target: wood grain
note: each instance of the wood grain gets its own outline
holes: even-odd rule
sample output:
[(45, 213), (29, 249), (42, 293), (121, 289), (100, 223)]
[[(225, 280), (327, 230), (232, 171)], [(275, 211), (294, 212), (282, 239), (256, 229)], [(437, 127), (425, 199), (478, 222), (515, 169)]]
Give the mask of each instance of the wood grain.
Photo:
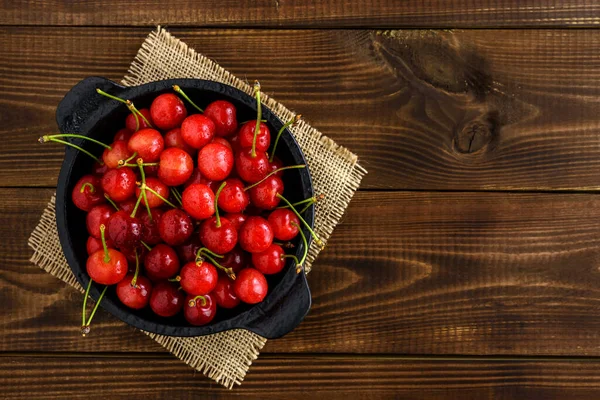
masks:
[(21, 25), (57, 25), (152, 26), (158, 24), (219, 27), (253, 26), (284, 27), (403, 27), (454, 28), (461, 27), (594, 26), (600, 22), (600, 8), (594, 2), (569, 0), (559, 2), (548, 0), (485, 0), (481, 1), (455, 0), (416, 1), (372, 0), (357, 2), (338, 0), (321, 1), (315, 0), (276, 0), (204, 1), (200, 4), (189, 0), (173, 0), (168, 2), (119, 0), (108, 0), (100, 2), (61, 0), (36, 1), (32, 0), (18, 1), (3, 0), (0, 4), (0, 24)]
[[(360, 161), (369, 171), (362, 188), (434, 190), (593, 190), (600, 190), (600, 133), (599, 129), (600, 59), (596, 56), (600, 30), (409, 31), (374, 32), (358, 31), (223, 30), (219, 31), (174, 29), (173, 33), (242, 78), (260, 80), (266, 92), (298, 112), (323, 133), (359, 154)], [(0, 28), (0, 46), (7, 56), (0, 60), (0, 78), (3, 154), (0, 158), (0, 186), (54, 186), (63, 151), (53, 145), (42, 147), (35, 142), (40, 133), (55, 131), (54, 113), (56, 105), (69, 88), (85, 76), (100, 75), (119, 81), (148, 31), (144, 29), (62, 28)], [(254, 56), (266, 49), (276, 55), (267, 62)]]
[[(312, 310), (300, 327), (285, 338), (268, 342), (264, 352), (285, 352), (510, 355), (562, 355), (599, 356), (600, 306), (600, 197), (587, 194), (417, 193), (384, 192), (359, 192), (309, 276), (313, 299)], [(77, 327), (80, 320), (81, 295), (28, 263), (30, 253), (25, 243), (52, 191), (44, 189), (1, 189), (0, 198), (5, 199), (0, 214), (0, 250), (2, 265), (0, 272), (0, 303), (5, 305), (0, 312), (0, 351), (161, 351), (152, 341), (102, 311), (96, 317), (92, 335), (82, 340)]]

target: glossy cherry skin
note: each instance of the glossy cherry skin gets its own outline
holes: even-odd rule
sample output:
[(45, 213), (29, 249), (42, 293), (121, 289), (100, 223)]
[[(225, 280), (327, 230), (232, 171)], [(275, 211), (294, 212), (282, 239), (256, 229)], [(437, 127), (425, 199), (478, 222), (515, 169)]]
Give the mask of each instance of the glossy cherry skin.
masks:
[(235, 274), (249, 265), (249, 260), (248, 253), (245, 252), (237, 246), (229, 252), (225, 254), (223, 258), (219, 260), (220, 264), (226, 268), (231, 268)]
[(226, 218), (222, 217), (220, 219), (221, 224), (218, 228), (216, 222), (216, 217), (212, 217), (212, 218), (205, 220), (200, 227), (200, 239), (206, 248), (218, 254), (224, 254), (229, 252), (236, 246), (238, 239), (238, 234), (235, 228)]
[(136, 186), (136, 176), (132, 169), (126, 167), (116, 169), (109, 169), (103, 176), (101, 182), (102, 188), (105, 193), (108, 194), (111, 199), (116, 202), (121, 202), (126, 200), (134, 195)]
[[(121, 210), (130, 215), (133, 211), (135, 207), (136, 201), (135, 197), (126, 200), (122, 202), (118, 203), (119, 210)], [(146, 212), (144, 207), (138, 207), (138, 209), (136, 212), (135, 217), (140, 217), (142, 213), (142, 212)]]
[(242, 226), (238, 237), (241, 248), (251, 253), (259, 253), (265, 251), (272, 244), (273, 238), (273, 232), (267, 220), (258, 216), (250, 216)]
[(168, 186), (179, 186), (186, 182), (190, 177), (194, 169), (194, 164), (190, 155), (183, 150), (174, 147), (166, 149), (160, 154), (158, 174), (159, 179)]
[(93, 174), (101, 177), (109, 168), (107, 165), (102, 162), (94, 162), (93, 166), (92, 167), (92, 172)]
[(185, 243), (192, 234), (194, 227), (190, 217), (184, 212), (178, 209), (172, 209), (165, 212), (159, 221), (159, 233), (164, 242), (172, 246), (176, 246)]
[(213, 191), (207, 186), (203, 184), (192, 184), (185, 189), (182, 194), (182, 200), (183, 208), (189, 215), (198, 220), (202, 220), (208, 218), (214, 214), (215, 210), (214, 205), (215, 197)]
[(101, 204), (94, 207), (87, 213), (86, 218), (86, 227), (89, 234), (97, 239), (101, 239), (100, 225), (107, 225), (109, 219), (115, 211), (111, 205), (105, 204)]
[[(136, 132), (136, 120), (133, 114), (131, 112), (126, 118), (125, 124), (126, 128), (132, 132)], [(140, 113), (151, 123), (153, 122), (151, 116), (150, 111), (144, 107), (143, 109), (139, 109)], [(144, 119), (138, 116), (139, 124), (139, 129), (151, 128), (144, 120)]]
[(174, 276), (179, 272), (180, 264), (176, 251), (171, 247), (164, 244), (157, 244), (149, 251), (144, 260), (144, 267), (146, 274), (151, 280), (156, 281), (172, 278)]
[(298, 235), (299, 231), (298, 227), (294, 226), (293, 223), (300, 227), (300, 222), (297, 216), (289, 209), (274, 209), (268, 217), (268, 221), (273, 231), (273, 236), (278, 240), (287, 241), (293, 239)]
[[(76, 183), (73, 189), (71, 198), (76, 207), (84, 211), (90, 211), (95, 206), (106, 202), (104, 196), (104, 192), (101, 186), (101, 180), (97, 177), (93, 175), (85, 175)], [(90, 184), (94, 187), (90, 189), (89, 185), (86, 185), (82, 192), (81, 189), (85, 183)]]
[(116, 133), (113, 139), (113, 142), (121, 140), (122, 141), (128, 142), (131, 137), (133, 134), (133, 132), (126, 128), (122, 128)]
[(194, 262), (190, 262), (184, 265), (181, 270), (179, 275), (181, 279), (179, 283), (185, 292), (191, 295), (205, 295), (211, 292), (215, 288), (218, 278), (217, 270), (212, 264), (204, 261), (198, 263)]
[(252, 263), (255, 268), (264, 274), (275, 274), (279, 272), (284, 268), (286, 259), (282, 257), (284, 256), (284, 251), (280, 246), (275, 244), (271, 244), (268, 249), (260, 253), (252, 253)]
[(151, 293), (149, 304), (153, 312), (158, 315), (164, 317), (170, 317), (176, 315), (182, 308), (184, 304), (184, 294), (172, 284), (167, 282), (163, 282), (156, 284)]
[[(146, 179), (146, 186), (155, 191), (164, 198), (168, 199), (170, 192), (170, 188), (157, 178), (150, 177)], [(154, 208), (159, 207), (165, 204), (163, 200), (147, 189), (146, 194), (147, 201), (150, 208)], [(141, 192), (142, 192), (140, 187), (136, 187), (136, 198), (142, 195)], [(146, 202), (142, 197), (141, 206), (145, 206)]]
[(253, 268), (247, 268), (240, 271), (234, 283), (234, 291), (237, 297), (242, 301), (249, 304), (255, 304), (261, 302), (266, 297), (268, 290), (268, 285), (265, 276), (259, 271)]
[(284, 188), (283, 181), (278, 176), (273, 175), (266, 178), (256, 186), (250, 189), (250, 198), (253, 204), (258, 207), (264, 209), (271, 210), (277, 207), (280, 202), (280, 198), (276, 196), (283, 194)]
[(136, 159), (141, 157), (145, 163), (152, 163), (158, 161), (160, 155), (164, 148), (164, 140), (159, 131), (151, 128), (144, 128), (134, 133), (128, 142), (128, 150), (132, 153), (137, 152)]
[(208, 294), (196, 300), (194, 296), (187, 296), (185, 301), (184, 310), (184, 317), (189, 323), (195, 326), (201, 326), (210, 323), (215, 317), (217, 310), (217, 303), (212, 294)]
[(158, 227), (158, 223), (164, 212), (164, 210), (155, 208), (151, 209), (152, 221), (149, 217), (147, 211), (143, 210), (140, 216), (140, 220), (142, 224), (142, 240), (147, 244), (151, 246), (159, 243), (162, 241)]
[(131, 216), (121, 210), (111, 215), (106, 225), (106, 229), (107, 237), (119, 248), (135, 248), (139, 246), (142, 236), (142, 225), (139, 219)]
[(184, 140), (187, 144), (196, 149), (200, 149), (212, 141), (215, 134), (215, 125), (212, 120), (201, 114), (195, 114), (186, 118), (181, 125), (181, 133)]
[(240, 300), (235, 293), (234, 288), (234, 282), (229, 277), (225, 276), (220, 276), (218, 280), (215, 288), (212, 293), (215, 298), (217, 305), (220, 307), (228, 309), (234, 308), (240, 304)]
[(119, 161), (128, 159), (133, 153), (128, 149), (128, 145), (126, 141), (122, 140), (117, 140), (111, 144), (111, 149), (105, 149), (102, 156), (102, 160), (107, 167), (113, 169), (119, 167)]
[(195, 168), (190, 176), (190, 177), (184, 184), (184, 188), (186, 188), (191, 185), (196, 183), (200, 183), (205, 184), (206, 180), (204, 179), (203, 178), (200, 172), (197, 168)]
[(185, 151), (192, 156), (194, 156), (197, 150), (187, 144), (183, 139), (180, 128), (174, 128), (166, 133), (164, 137), (165, 148), (170, 148), (174, 147)]
[(232, 225), (238, 232), (238, 234), (241, 227), (246, 220), (248, 216), (246, 214), (240, 213), (228, 213), (224, 215), (224, 217), (229, 220)]
[(228, 177), (233, 169), (234, 163), (234, 158), (233, 151), (228, 147), (220, 143), (213, 143), (208, 144), (201, 149), (198, 154), (198, 168), (204, 178), (211, 180), (221, 181)]
[(233, 150), (233, 149), (229, 141), (226, 139), (222, 137), (214, 137), (211, 143), (217, 143), (222, 144), (229, 148)]
[(149, 302), (152, 290), (152, 283), (146, 277), (139, 275), (136, 279), (136, 284), (132, 286), (132, 282), (134, 275), (129, 273), (125, 278), (118, 283), (116, 289), (117, 296), (122, 303), (128, 307), (134, 309), (143, 309)]
[[(275, 156), (272, 162), (270, 162), (269, 167), (269, 173), (273, 172), (280, 169), (280, 168), (285, 167), (283, 163), (279, 158)], [(284, 171), (281, 170), (277, 172), (276, 171), (275, 176), (282, 177), (284, 172)]]
[[(99, 250), (103, 250), (103, 245), (101, 239), (96, 238), (92, 236), (89, 236), (87, 240), (86, 245), (87, 254), (90, 255), (98, 251)], [(110, 240), (106, 239), (107, 247), (110, 248), (114, 248), (114, 245)]]
[(237, 112), (235, 106), (230, 102), (223, 100), (218, 100), (209, 104), (204, 111), (204, 115), (213, 121), (215, 125), (215, 134), (218, 136), (223, 137), (231, 135), (235, 133), (238, 127), (237, 118)]
[(226, 212), (233, 213), (240, 213), (248, 206), (250, 199), (248, 192), (244, 190), (244, 184), (241, 180), (234, 178), (228, 180), (227, 178), (225, 187), (221, 190), (218, 201), (219, 208)]
[(199, 235), (195, 234), (192, 234), (191, 238), (184, 244), (176, 247), (177, 254), (182, 262), (183, 263), (191, 262), (195, 260), (197, 255), (198, 250), (203, 246), (200, 240)]
[[(245, 123), (242, 127), (239, 132), (239, 136), (240, 144), (241, 148), (251, 148), (253, 144), (253, 141), (256, 124), (256, 120)], [(270, 141), (271, 137), (269, 129), (265, 123), (261, 122), (260, 125), (259, 132), (256, 138), (256, 151), (266, 152), (270, 145)]]
[(187, 116), (187, 111), (183, 102), (179, 97), (172, 93), (166, 93), (158, 96), (154, 99), (150, 107), (150, 112), (154, 125), (158, 128), (164, 130), (169, 130), (180, 126), (183, 121)]
[(139, 262), (141, 263), (144, 259), (148, 251), (144, 246), (139, 246), (134, 248), (129, 247), (125, 247), (119, 250), (126, 258), (128, 262), (129, 266), (128, 271), (134, 273), (136, 264), (136, 253)]
[(250, 148), (239, 151), (235, 158), (235, 164), (236, 170), (240, 178), (246, 182), (251, 183), (256, 183), (265, 177), (269, 171), (269, 162), (266, 153), (260, 151), (256, 151), (256, 157), (252, 157)]
[(240, 138), (239, 133), (238, 133), (229, 138), (229, 142), (235, 155), (236, 154), (243, 149), (242, 148), (240, 142)]
[(124, 255), (120, 252), (114, 249), (108, 248), (109, 261), (105, 262), (104, 260), (105, 254), (103, 250), (99, 250), (87, 258), (86, 269), (88, 274), (93, 281), (99, 284), (106, 285), (112, 285), (118, 283), (126, 276), (128, 268), (128, 264)]

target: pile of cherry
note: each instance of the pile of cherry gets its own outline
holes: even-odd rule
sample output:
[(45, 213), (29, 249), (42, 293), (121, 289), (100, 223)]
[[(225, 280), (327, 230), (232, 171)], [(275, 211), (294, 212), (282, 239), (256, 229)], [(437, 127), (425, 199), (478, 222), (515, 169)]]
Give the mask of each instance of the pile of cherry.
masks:
[[(225, 100), (213, 101), (203, 111), (176, 85), (173, 92), (158, 95), (147, 109), (137, 109), (131, 101), (118, 98), (98, 89), (98, 93), (125, 104), (131, 112), (125, 120), (125, 127), (116, 133), (110, 145), (77, 134), (45, 135), (39, 142), (56, 142), (73, 146), (96, 160), (91, 173), (82, 177), (72, 190), (72, 202), (86, 213), (86, 225), (88, 233), (86, 270), (91, 279), (85, 295), (82, 320), (82, 334), (88, 333), (91, 320), (108, 286), (116, 284), (116, 294), (124, 305), (133, 309), (149, 307), (158, 316), (171, 317), (183, 311), (184, 318), (192, 325), (206, 325), (214, 319), (218, 308), (233, 309), (241, 303), (256, 304), (264, 299), (269, 289), (265, 274), (279, 274), (291, 257), (300, 273), (308, 251), (306, 238), (301, 228), (305, 226), (317, 242), (322, 243), (300, 215), (316, 201), (314, 197), (292, 204), (283, 196), (284, 188), (282, 177), (285, 170), (306, 167), (302, 165), (286, 166), (274, 155), (280, 136), (284, 129), (298, 121), (299, 116), (287, 122), (277, 135), (271, 148), (271, 131), (261, 119), (260, 85), (256, 81), (257, 119), (238, 124), (235, 105)], [(105, 287), (90, 316), (86, 321), (86, 304), (92, 281)], [(101, 158), (63, 139), (70, 137), (89, 140), (104, 148)], [(305, 248), (301, 259), (284, 251), (299, 234)], [(191, 115), (177, 93), (199, 112)]]

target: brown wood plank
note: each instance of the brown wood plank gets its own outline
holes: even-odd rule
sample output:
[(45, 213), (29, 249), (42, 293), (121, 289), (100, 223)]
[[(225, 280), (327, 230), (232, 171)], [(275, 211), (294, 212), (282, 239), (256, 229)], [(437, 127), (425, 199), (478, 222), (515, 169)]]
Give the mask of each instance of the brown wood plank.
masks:
[(88, 399), (127, 399), (147, 397), (189, 399), (203, 398), (292, 399), (384, 399), (394, 398), (427, 399), (513, 399), (517, 398), (538, 399), (556, 398), (583, 399), (597, 398), (600, 391), (600, 362), (596, 360), (471, 360), (424, 360), (397, 358), (305, 356), (272, 356), (264, 355), (255, 361), (242, 385), (229, 391), (200, 375), (178, 360), (168, 357), (139, 357), (132, 355), (115, 358), (85, 357), (54, 357), (18, 356), (0, 357), (0, 382), (3, 388), (3, 398)]
[(320, 1), (316, 0), (245, 0), (230, 2), (212, 0), (199, 3), (188, 0), (173, 0), (168, 2), (119, 0), (96, 2), (62, 0), (42, 1), (16, 1), (5, 0), (0, 3), (0, 24), (23, 25), (71, 25), (150, 26), (158, 24), (221, 27), (249, 26), (290, 27), (443, 27), (454, 28), (458, 27), (595, 26), (600, 20), (600, 9), (594, 2), (569, 0), (559, 2), (548, 0), (485, 0), (481, 1), (457, 0), (413, 1), (375, 0), (356, 2), (337, 0)]
[[(600, 60), (597, 56), (599, 30), (399, 31), (381, 33), (365, 31), (222, 30), (218, 31), (174, 29), (174, 33), (242, 78), (259, 79), (268, 93), (305, 116), (308, 121), (339, 143), (358, 153), (369, 173), (364, 180), (363, 188), (450, 190), (600, 190), (600, 144), (599, 120)], [(148, 30), (142, 29), (59, 28), (1, 28), (0, 45), (7, 55), (0, 60), (3, 154), (0, 160), (0, 186), (54, 186), (63, 151), (51, 145), (42, 147), (35, 142), (40, 133), (55, 131), (54, 113), (56, 105), (70, 87), (85, 76), (102, 75), (115, 80), (122, 78)], [(267, 49), (276, 55), (267, 61), (256, 56)]]
[[(600, 197), (588, 194), (418, 193), (379, 192), (359, 192), (309, 276), (314, 308), (300, 327), (286, 338), (267, 342), (264, 352), (286, 352), (512, 355), (560, 355), (599, 356), (600, 261)], [(102, 311), (96, 317), (92, 334), (83, 340), (79, 335), (81, 295), (29, 264), (26, 240), (51, 193), (48, 189), (1, 189), (0, 196), (4, 200), (0, 212), (0, 304), (0, 351), (161, 351), (152, 341)]]

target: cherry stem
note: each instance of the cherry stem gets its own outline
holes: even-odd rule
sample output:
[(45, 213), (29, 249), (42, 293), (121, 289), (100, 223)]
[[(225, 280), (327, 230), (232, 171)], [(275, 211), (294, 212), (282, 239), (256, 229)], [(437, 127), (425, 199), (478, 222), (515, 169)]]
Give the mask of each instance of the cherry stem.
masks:
[(281, 194), (277, 193), (276, 196), (285, 202), (302, 222), (309, 231), (318, 245), (322, 247), (323, 243), (318, 236), (310, 226), (304, 219), (291, 203), (284, 197)]
[(185, 93), (178, 85), (173, 85), (172, 87), (174, 90), (176, 92), (186, 99), (187, 101), (201, 113), (203, 113), (203, 109), (196, 105)]
[(90, 331), (89, 325), (90, 325), (93, 317), (108, 287), (107, 285), (103, 290), (91, 313), (90, 317), (86, 323), (86, 314), (87, 302), (92, 283), (92, 279), (90, 278), (88, 285), (85, 292), (83, 305), (82, 312), (82, 320), (81, 333), (84, 338)]
[[(134, 116), (138, 116), (142, 118), (146, 124), (148, 126), (152, 128), (154, 127), (152, 125), (149, 121), (134, 105), (130, 100), (127, 100), (126, 103), (129, 110), (133, 113), (134, 113)], [(136, 124), (136, 131), (139, 130), (139, 120)], [(137, 122), (137, 117), (136, 120)]]
[(196, 296), (188, 302), (188, 305), (191, 307), (195, 307), (196, 305), (197, 300), (200, 299), (202, 300), (202, 304), (200, 305), (205, 306), (206, 304), (206, 299), (204, 296), (200, 295), (199, 295), (197, 296)]
[[(231, 268), (227, 268), (218, 263), (217, 261), (208, 254), (204, 254), (203, 257), (205, 257), (210, 261), (217, 267), (222, 270), (228, 275), (230, 279), (234, 280), (236, 279), (236, 275), (235, 274)], [(202, 257), (200, 257), (201, 261)]]
[(83, 193), (86, 187), (88, 187), (90, 192), (93, 193), (95, 192), (95, 188), (92, 183), (87, 182), (83, 184), (80, 189), (80, 193)]
[(310, 203), (309, 203), (298, 212), (301, 214), (302, 214), (316, 202), (312, 202)]
[(182, 200), (181, 195), (178, 190), (175, 187), (171, 187), (171, 192), (173, 196), (177, 201), (180, 205), (181, 207), (182, 205)]
[(89, 141), (97, 144), (109, 150), (112, 150), (112, 147), (104, 143), (92, 138), (85, 136), (77, 134), (56, 134), (54, 135), (46, 135), (42, 137), (45, 141), (49, 141), (49, 140), (58, 138), (58, 139), (62, 138), (66, 138), (70, 137), (77, 138)]
[[(119, 160), (117, 169), (118, 168), (120, 168), (124, 166), (137, 157), (137, 152), (134, 152), (130, 157), (124, 160)], [(129, 166), (128, 164), (127, 166)]]
[(86, 320), (86, 315), (87, 301), (91, 287), (92, 283), (92, 279), (90, 277), (90, 279), (87, 286), (84, 297), (82, 313), (82, 331), (85, 326)]
[[(124, 167), (122, 166), (129, 167), (135, 167), (139, 165), (140, 164), (138, 164), (122, 163), (124, 164), (119, 164), (119, 167)], [(143, 167), (150, 166), (157, 166), (160, 164), (156, 162), (154, 163), (143, 163), (141, 164)], [(119, 160), (122, 161), (124, 160)]]
[(152, 249), (148, 244), (143, 241), (141, 241), (141, 244), (149, 251), (153, 250)]
[(103, 245), (104, 255), (104, 263), (108, 263), (110, 260), (108, 249), (106, 242), (105, 235), (105, 230), (106, 228), (104, 224), (101, 224), (99, 228), (100, 229), (102, 245)]
[(127, 104), (127, 101), (113, 95), (109, 94), (105, 92), (99, 88), (96, 89), (96, 90), (98, 94), (102, 95), (109, 98), (120, 102), (124, 104)]
[(220, 186), (217, 191), (215, 195), (214, 205), (215, 211), (216, 223), (216, 227), (219, 228), (221, 227), (221, 223), (218, 206), (218, 199), (221, 192), (228, 182), (224, 181)]
[(292, 258), (295, 262), (298, 266), (299, 265), (301, 264), (296, 256), (291, 254), (282, 254), (281, 257), (282, 260), (286, 258)]
[(104, 196), (107, 201), (108, 201), (118, 212), (120, 208), (118, 206), (109, 196), (109, 195), (105, 193)]
[(224, 256), (213, 252), (207, 248), (205, 247), (201, 247), (197, 252), (196, 257), (196, 261), (198, 261), (202, 258), (202, 254), (203, 252), (208, 253), (208, 254), (218, 258), (223, 258)]
[[(138, 167), (139, 167), (141, 179), (142, 179), (141, 191), (141, 195), (140, 197), (144, 199), (144, 203), (149, 217), (149, 220), (152, 221), (152, 215), (150, 207), (148, 203), (146, 191), (147, 186), (146, 185), (146, 179), (143, 160), (142, 158), (138, 158), (136, 161)], [(139, 197), (138, 200), (139, 202)]]
[(272, 153), (269, 159), (269, 162), (273, 162), (274, 157), (278, 142), (284, 130), (289, 127), (295, 124), (300, 120), (302, 116), (301, 114), (297, 114), (291, 119), (283, 125), (281, 129), (279, 130), (277, 135), (273, 146)]
[(271, 176), (272, 176), (281, 171), (292, 169), (301, 169), (306, 167), (306, 165), (305, 164), (301, 164), (299, 165), (287, 166), (279, 168), (273, 171), (266, 175), (263, 179), (244, 188), (244, 192), (262, 183)]
[(45, 143), (49, 141), (62, 144), (76, 149), (82, 152), (87, 155), (93, 159), (97, 162), (100, 163), (100, 159), (88, 151), (84, 149), (79, 146), (63, 140), (55, 138), (48, 138), (48, 140), (44, 139), (44, 137), (42, 137), (37, 140), (41, 143)]
[(137, 280), (139, 272), (139, 258), (137, 249), (135, 249), (136, 268), (135, 271), (134, 275), (131, 281), (131, 285), (132, 287), (136, 288)]
[(157, 192), (144, 184), (142, 184), (142, 191), (145, 187), (145, 190), (147, 190), (156, 196), (167, 204), (174, 208), (178, 208), (178, 207), (162, 196)]
[(89, 325), (90, 325), (95, 314), (106, 292), (108, 288), (108, 286), (105, 286), (92, 311), (88, 320), (86, 324), (87, 329), (88, 327), (88, 333), (89, 331)]
[[(305, 204), (307, 203), (312, 204), (318, 201), (318, 197), (314, 196), (304, 200), (293, 203), (292, 204), (294, 207)], [(279, 209), (282, 209), (289, 208), (288, 204), (283, 206), (276, 207)]]
[(294, 222), (291, 222), (291, 225), (296, 226), (302, 238), (302, 239), (304, 245), (303, 256), (297, 266), (297, 273), (300, 273), (299, 269), (304, 267), (303, 266), (308, 254), (308, 243), (305, 235), (300, 226)]
[(168, 281), (173, 282), (180, 282), (181, 280), (181, 278), (178, 274), (176, 277), (169, 279), (168, 280)]
[[(241, 123), (240, 122), (240, 126), (245, 124), (249, 122), (253, 122), (255, 121), (253, 118), (252, 120), (248, 120)], [(259, 121), (263, 122), (267, 122), (267, 120), (266, 119), (262, 119)]]
[(134, 117), (136, 124), (135, 132), (139, 131), (140, 127), (139, 117), (138, 117), (137, 113), (133, 111), (131, 107), (128, 106), (128, 108)]
[(256, 80), (254, 83), (254, 91), (257, 103), (257, 116), (255, 128), (252, 145), (251, 153), (251, 157), (254, 158), (256, 157), (256, 141), (260, 128), (261, 121), (262, 115), (262, 111), (260, 95), (260, 91), (261, 87), (259, 82)]
[[(143, 197), (144, 196), (139, 196), (137, 199), (136, 203), (132, 212), (130, 215), (131, 218), (134, 218), (137, 213), (139, 206)], [(143, 191), (142, 194), (144, 193)]]

